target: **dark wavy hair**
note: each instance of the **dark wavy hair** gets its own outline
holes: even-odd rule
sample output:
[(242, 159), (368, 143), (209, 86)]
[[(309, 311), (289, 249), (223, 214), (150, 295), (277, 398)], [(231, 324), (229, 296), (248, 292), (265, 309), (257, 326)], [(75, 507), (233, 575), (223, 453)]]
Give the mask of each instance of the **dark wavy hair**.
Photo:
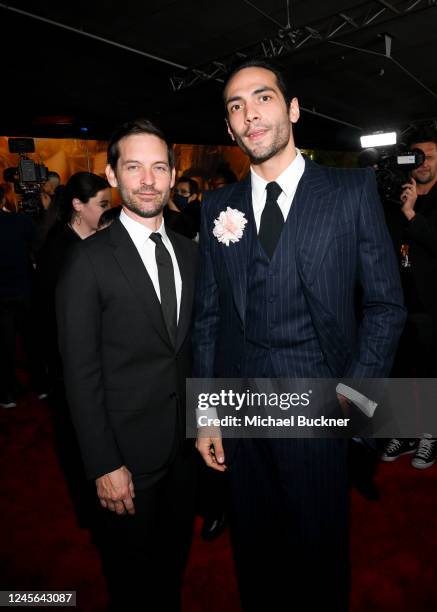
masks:
[(131, 135), (144, 134), (154, 135), (164, 142), (167, 148), (168, 163), (171, 170), (175, 167), (175, 159), (172, 145), (170, 143), (165, 137), (163, 133), (157, 126), (147, 119), (140, 118), (125, 123), (116, 130), (112, 135), (108, 144), (107, 157), (108, 163), (115, 172), (119, 155), (119, 142), (124, 138)]
[(110, 187), (108, 181), (100, 176), (89, 172), (77, 172), (71, 176), (65, 185), (58, 187), (56, 191), (54, 205), (57, 211), (57, 217), (63, 223), (69, 223), (72, 219), (74, 212), (72, 201), (75, 197), (85, 204), (88, 203), (89, 199), (97, 195), (98, 192)]
[(274, 64), (264, 59), (256, 58), (252, 58), (244, 61), (233, 68), (227, 75), (223, 89), (223, 100), (225, 107), (226, 117), (228, 114), (226, 103), (227, 100), (226, 95), (228, 85), (234, 76), (242, 70), (248, 68), (261, 68), (269, 71), (273, 73), (276, 79), (277, 86), (283, 97), (286, 105), (288, 107), (293, 97), (292, 93), (290, 92), (288, 84), (282, 71), (277, 68)]
[(410, 148), (414, 144), (428, 142), (432, 142), (437, 145), (437, 131), (434, 125), (424, 124), (425, 125), (418, 126), (408, 133), (406, 138), (407, 144)]

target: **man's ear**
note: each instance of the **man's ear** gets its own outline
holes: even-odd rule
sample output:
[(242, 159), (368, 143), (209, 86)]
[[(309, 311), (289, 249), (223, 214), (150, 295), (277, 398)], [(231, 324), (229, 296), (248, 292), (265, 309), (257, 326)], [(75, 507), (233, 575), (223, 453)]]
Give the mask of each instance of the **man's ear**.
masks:
[(291, 101), (290, 103), (289, 110), (289, 118), (291, 123), (295, 123), (299, 120), (300, 114), (299, 104), (298, 100), (295, 96)]
[(226, 124), (228, 133), (233, 141), (235, 141), (235, 137), (234, 136), (228, 120), (229, 119), (225, 119)]
[(172, 168), (171, 173), (171, 181), (170, 188), (173, 188), (175, 184), (176, 175), (176, 171), (175, 168)]
[(109, 164), (106, 166), (105, 173), (108, 181), (110, 185), (114, 188), (118, 187), (118, 183), (115, 172), (114, 171), (112, 167)]

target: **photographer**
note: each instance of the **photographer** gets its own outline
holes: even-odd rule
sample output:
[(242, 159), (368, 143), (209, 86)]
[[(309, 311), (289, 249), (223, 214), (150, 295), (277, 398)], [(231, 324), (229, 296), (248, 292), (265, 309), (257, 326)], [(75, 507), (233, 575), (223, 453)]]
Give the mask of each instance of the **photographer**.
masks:
[[(391, 205), (386, 212), (388, 225), (399, 259), (405, 302), (408, 312), (408, 319), (400, 342), (393, 372), (394, 377), (437, 377), (437, 131), (433, 128), (423, 128), (411, 134), (409, 140), (409, 149), (419, 149), (426, 155), (423, 163), (411, 171), (410, 180), (403, 185), (400, 200), (400, 210)], [(420, 469), (429, 468), (437, 459), (437, 441), (426, 433), (418, 445), (415, 440), (390, 440), (382, 457), (386, 461), (393, 461), (403, 454), (415, 452), (412, 462), (413, 466)]]

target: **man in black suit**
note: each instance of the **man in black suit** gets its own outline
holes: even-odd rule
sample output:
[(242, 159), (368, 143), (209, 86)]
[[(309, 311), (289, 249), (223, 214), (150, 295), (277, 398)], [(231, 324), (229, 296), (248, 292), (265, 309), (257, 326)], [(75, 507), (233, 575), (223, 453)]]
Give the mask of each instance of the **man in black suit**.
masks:
[(165, 228), (162, 213), (175, 179), (173, 151), (161, 132), (150, 121), (138, 120), (124, 124), (111, 138), (108, 149), (107, 177), (111, 185), (120, 191), (123, 207), (120, 217), (112, 225), (79, 244), (72, 252), (57, 289), (57, 306), (60, 346), (63, 361), (67, 396), (88, 477), (95, 480), (100, 504), (106, 509), (103, 557), (113, 609), (132, 609), (143, 601), (153, 609), (178, 610), (182, 574), (189, 548), (194, 515), (195, 479), (195, 450), (185, 439), (184, 410), (185, 378), (191, 374), (191, 353), (190, 330), (197, 245)]
[[(194, 336), (195, 357), (194, 375), (198, 377), (301, 378), (376, 378), (388, 375), (404, 319), (399, 277), (372, 171), (324, 168), (304, 158), (294, 145), (292, 126), (299, 120), (298, 99), (289, 97), (283, 76), (270, 65), (256, 60), (247, 62), (231, 74), (223, 90), (229, 133), (251, 160), (250, 176), (245, 180), (206, 195), (203, 209)], [(231, 492), (231, 530), (242, 604), (245, 611), (272, 610), (320, 611), (328, 609), (343, 612), (348, 608), (348, 513), (346, 441), (334, 439), (226, 439), (224, 450), (220, 435), (198, 438), (197, 446), (209, 466), (218, 470), (228, 469)], [(357, 283), (363, 287), (363, 318), (358, 330), (354, 309), (354, 296)]]

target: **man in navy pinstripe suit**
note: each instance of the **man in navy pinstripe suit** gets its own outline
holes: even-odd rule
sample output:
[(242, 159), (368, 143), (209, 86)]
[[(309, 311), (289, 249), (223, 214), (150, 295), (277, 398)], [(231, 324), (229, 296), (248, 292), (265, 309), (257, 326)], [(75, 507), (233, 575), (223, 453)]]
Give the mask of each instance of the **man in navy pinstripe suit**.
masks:
[[(251, 174), (243, 181), (207, 195), (203, 207), (194, 338), (196, 377), (323, 377), (372, 378), (388, 376), (405, 317), (397, 267), (371, 171), (323, 168), (302, 157), (294, 143), (292, 126), (299, 118), (298, 100), (289, 98), (283, 76), (263, 61), (248, 61), (232, 73), (223, 89), (229, 134), (251, 159)], [(231, 532), (243, 610), (332, 610), (339, 612), (347, 611), (349, 586), (346, 442), (337, 439), (227, 440), (224, 449), (220, 437), (198, 439), (197, 446), (207, 464), (218, 471), (228, 470), (231, 489)], [(361, 285), (363, 318), (358, 328), (355, 318), (354, 297), (357, 284)], [(213, 234), (214, 222), (226, 210), (229, 223)], [(247, 221), (241, 224), (241, 212)]]

